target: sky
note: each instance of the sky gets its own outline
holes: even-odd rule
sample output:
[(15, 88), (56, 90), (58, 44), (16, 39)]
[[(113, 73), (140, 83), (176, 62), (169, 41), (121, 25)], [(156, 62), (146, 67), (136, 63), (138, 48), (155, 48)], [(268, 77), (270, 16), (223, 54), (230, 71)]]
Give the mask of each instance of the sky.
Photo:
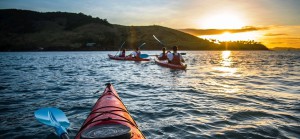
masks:
[[(261, 42), (269, 47), (293, 47), (300, 48), (300, 0), (0, 0), (0, 9), (23, 9), (44, 12), (53, 12), (57, 11), (77, 13), (82, 13), (108, 20), (111, 24), (132, 25), (159, 25), (181, 30), (203, 38), (216, 37), (226, 38), (230, 40), (230, 38), (241, 39), (241, 37), (255, 40)], [(186, 29), (193, 29), (193, 33), (187, 31)]]

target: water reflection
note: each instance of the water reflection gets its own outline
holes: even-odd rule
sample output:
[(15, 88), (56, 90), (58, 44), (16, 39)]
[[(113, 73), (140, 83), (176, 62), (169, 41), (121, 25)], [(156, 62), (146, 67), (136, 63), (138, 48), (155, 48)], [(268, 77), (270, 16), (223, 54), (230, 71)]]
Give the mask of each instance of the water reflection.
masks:
[(231, 60), (232, 60), (230, 56), (231, 56), (231, 51), (223, 51), (221, 57), (222, 55), (222, 59), (221, 62), (223, 66), (227, 67), (231, 66)]
[(232, 65), (233, 61), (232, 63), (231, 51), (222, 51), (221, 56), (220, 62), (219, 62), (221, 66), (216, 67), (212, 68), (217, 71), (222, 73), (221, 76), (232, 76), (237, 72), (237, 68), (232, 68)]
[(231, 97), (229, 96), (233, 93), (236, 93), (240, 91), (240, 88), (237, 87), (232, 84), (236, 84), (235, 80), (228, 80), (228, 78), (234, 77), (238, 77), (241, 75), (237, 74), (238, 67), (236, 69), (232, 63), (234, 63), (233, 61), (232, 52), (230, 51), (222, 51), (219, 57), (220, 57), (218, 66), (214, 67), (213, 66), (214, 74), (218, 77), (222, 77), (218, 79), (220, 80), (216, 80), (216, 84), (217, 84), (220, 86), (222, 86), (222, 89), (218, 91), (223, 92), (223, 93), (218, 95), (223, 95), (226, 97)]

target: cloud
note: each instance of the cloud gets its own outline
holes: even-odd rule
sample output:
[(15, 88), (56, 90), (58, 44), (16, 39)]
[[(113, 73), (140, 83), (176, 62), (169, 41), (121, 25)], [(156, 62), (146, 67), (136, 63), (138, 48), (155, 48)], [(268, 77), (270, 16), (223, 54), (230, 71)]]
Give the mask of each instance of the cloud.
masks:
[(284, 42), (272, 42), (269, 44), (284, 44)]
[(289, 34), (279, 33), (268, 33), (263, 36), (285, 36)]
[(222, 34), (226, 32), (235, 33), (248, 32), (252, 31), (267, 30), (270, 28), (268, 27), (258, 27), (250, 26), (246, 26), (240, 29), (179, 29), (179, 30), (187, 33), (192, 34), (196, 36), (207, 35), (215, 35)]

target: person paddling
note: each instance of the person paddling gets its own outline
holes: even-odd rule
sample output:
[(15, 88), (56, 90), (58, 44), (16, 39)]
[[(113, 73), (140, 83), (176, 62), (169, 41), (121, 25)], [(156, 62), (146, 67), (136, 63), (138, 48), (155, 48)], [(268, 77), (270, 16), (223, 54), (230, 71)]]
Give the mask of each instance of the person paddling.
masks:
[(167, 56), (168, 51), (166, 54), (166, 48), (164, 46), (162, 49), (163, 52), (158, 56), (156, 57), (160, 60), (167, 60), (168, 59)]
[(126, 49), (123, 49), (121, 53), (120, 52), (119, 57), (125, 57), (126, 55), (125, 56), (126, 52)]
[(182, 62), (185, 62), (182, 56), (182, 55), (177, 52), (178, 48), (177, 46), (173, 46), (173, 53), (168, 53), (167, 58), (168, 58), (168, 62), (172, 64), (179, 65), (181, 65)]
[(132, 56), (137, 59), (140, 59), (141, 51), (140, 53), (140, 49), (141, 48), (137, 47), (134, 52), (133, 52), (129, 55)]

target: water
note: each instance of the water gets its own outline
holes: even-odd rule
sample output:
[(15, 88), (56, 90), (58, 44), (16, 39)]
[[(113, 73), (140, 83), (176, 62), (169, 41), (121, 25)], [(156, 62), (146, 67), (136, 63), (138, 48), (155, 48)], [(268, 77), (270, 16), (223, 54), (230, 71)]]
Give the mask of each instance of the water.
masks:
[[(186, 71), (174, 70), (158, 66), (153, 61), (149, 62), (115, 61), (107, 59), (107, 54), (116, 52), (24, 52), (0, 53), (0, 112), (1, 125), (0, 138), (54, 138), (54, 130), (38, 122), (34, 117), (34, 111), (40, 108), (50, 106), (59, 108), (65, 112), (71, 123), (70, 136), (74, 137), (99, 96), (98, 90), (103, 91), (107, 82), (111, 82), (114, 86), (133, 117), (145, 135), (149, 139), (174, 139), (183, 138), (187, 139), (202, 138), (300, 138), (300, 52), (246, 51), (242, 52), (236, 51), (200, 51), (198, 52), (188, 52), (185, 57), (188, 67)], [(151, 54), (160, 53), (153, 51), (145, 52)]]

